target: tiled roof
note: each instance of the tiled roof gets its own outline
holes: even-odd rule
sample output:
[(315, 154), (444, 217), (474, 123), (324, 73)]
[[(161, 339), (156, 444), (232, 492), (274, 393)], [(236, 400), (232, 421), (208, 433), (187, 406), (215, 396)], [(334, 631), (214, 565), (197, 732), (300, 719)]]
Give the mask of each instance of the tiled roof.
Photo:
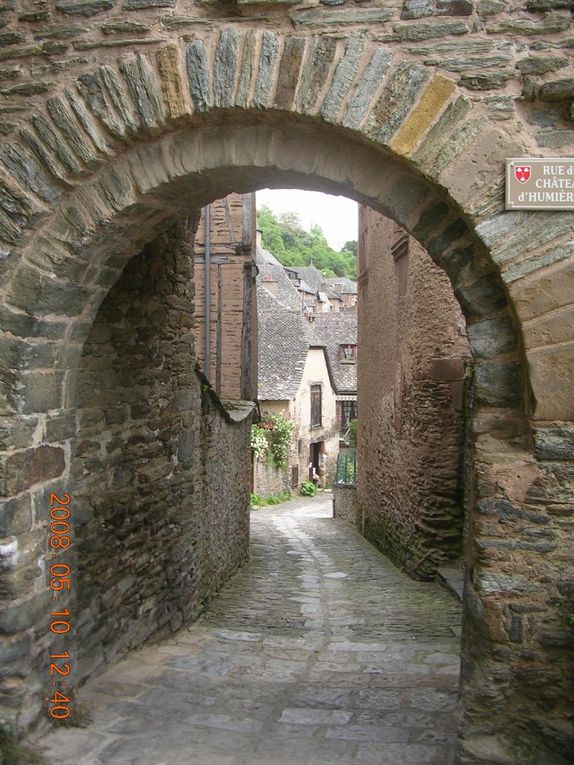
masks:
[(357, 313), (345, 313), (332, 312), (316, 314), (311, 326), (313, 333), (313, 344), (325, 346), (329, 365), (336, 394), (355, 394), (357, 389), (357, 380), (356, 363), (343, 362), (340, 357), (340, 346), (344, 344), (357, 344)]
[(262, 285), (258, 283), (257, 288), (258, 312), (258, 396), (260, 400), (289, 400), (295, 397), (302, 377), (310, 342), (309, 325), (301, 313), (300, 304), (296, 310), (290, 310), (273, 297)]
[(283, 267), (277, 259), (271, 252), (260, 246), (256, 246), (256, 265), (265, 264), (270, 264), (277, 265)]
[(300, 311), (302, 302), (301, 296), (294, 285), (286, 274), (284, 268), (280, 264), (266, 263), (258, 263), (259, 274), (257, 279), (258, 283), (265, 282), (269, 283), (269, 276), (277, 285), (277, 293), (276, 298), (283, 306), (295, 311)]
[(356, 282), (345, 277), (330, 277), (325, 279), (326, 283), (336, 292), (339, 294), (357, 294), (357, 284)]
[(316, 267), (311, 265), (312, 266), (300, 267), (296, 267), (288, 266), (287, 269), (294, 272), (313, 292), (317, 292), (322, 285), (324, 285), (326, 280), (324, 276)]

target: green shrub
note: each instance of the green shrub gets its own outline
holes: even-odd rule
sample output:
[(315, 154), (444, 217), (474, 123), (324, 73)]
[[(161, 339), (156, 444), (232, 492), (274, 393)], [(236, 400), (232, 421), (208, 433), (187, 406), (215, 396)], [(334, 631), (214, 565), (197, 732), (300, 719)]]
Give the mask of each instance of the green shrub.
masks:
[(306, 480), (301, 483), (300, 490), (300, 494), (304, 496), (315, 496), (317, 492), (317, 489), (315, 485), (312, 481)]
[(261, 506), (276, 505), (289, 500), (292, 498), (292, 493), (290, 490), (266, 497), (255, 494), (250, 494), (250, 506)]
[(358, 420), (354, 419), (348, 422), (348, 431), (349, 445), (353, 447), (357, 447), (357, 434)]
[(281, 413), (266, 417), (262, 422), (251, 426), (251, 447), (253, 455), (260, 459), (264, 458), (277, 468), (282, 469), (287, 468), (289, 464), (289, 456), (291, 441), (295, 424)]
[(18, 743), (11, 733), (9, 728), (0, 723), (0, 765), (43, 765), (44, 761), (40, 753)]

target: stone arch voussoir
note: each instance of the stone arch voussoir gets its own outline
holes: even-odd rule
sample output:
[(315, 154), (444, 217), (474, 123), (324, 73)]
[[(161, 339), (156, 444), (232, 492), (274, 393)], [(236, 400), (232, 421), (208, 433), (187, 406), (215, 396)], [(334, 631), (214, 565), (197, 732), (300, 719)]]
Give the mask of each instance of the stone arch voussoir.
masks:
[[(115, 280), (122, 259), (109, 259), (109, 249), (121, 237), (133, 237), (131, 252), (144, 241), (134, 234), (135, 222), (145, 216), (147, 237), (173, 217), (184, 193), (192, 187), (199, 202), (214, 194), (205, 172), (251, 164), (262, 171), (274, 167), (289, 174), (297, 154), (299, 170), (335, 183), (334, 189), (352, 194), (385, 211), (413, 233), (447, 271), (469, 320), (483, 323), (475, 337), (503, 332), (507, 340), (499, 347), (477, 343), (477, 357), (484, 368), (485, 402), (504, 406), (518, 398), (518, 337), (508, 338), (509, 307), (496, 264), (471, 227), (478, 221), (494, 227), (501, 208), (498, 165), (508, 149), (501, 133), (473, 110), (453, 81), (416, 63), (398, 60), (386, 46), (373, 43), (360, 31), (341, 41), (327, 35), (310, 37), (230, 28), (186, 42), (173, 42), (148, 55), (129, 53), (78, 77), (75, 84), (47, 100), (45, 113), (35, 115), (16, 143), (0, 150), (0, 166), (19, 212), (17, 227), (6, 231), (10, 253), (6, 259), (6, 309), (70, 319), (87, 327), (109, 284)], [(367, 155), (369, 150), (380, 160), (370, 169), (365, 158), (358, 166), (354, 153), (338, 152), (330, 157), (304, 150), (305, 134), (329, 128), (341, 141), (348, 137)], [(247, 153), (238, 140), (209, 141), (209, 133), (228, 124), (243, 134), (267, 128), (274, 132)], [(488, 170), (460, 184), (461, 163), (468, 165), (470, 150)], [(491, 356), (515, 354), (495, 370)], [(197, 134), (192, 150), (184, 136)], [(493, 397), (486, 389), (492, 383), (499, 390)], [(108, 253), (104, 264), (96, 253)]]

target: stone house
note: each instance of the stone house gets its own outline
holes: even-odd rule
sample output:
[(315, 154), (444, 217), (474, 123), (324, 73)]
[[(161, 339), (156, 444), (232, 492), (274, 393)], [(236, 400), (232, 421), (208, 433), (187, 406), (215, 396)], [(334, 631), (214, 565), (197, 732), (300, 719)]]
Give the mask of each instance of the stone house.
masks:
[[(266, 282), (262, 281), (258, 286), (258, 350), (259, 368), (258, 375), (259, 403), (262, 416), (281, 413), (295, 423), (288, 470), (280, 471), (263, 462), (257, 462), (255, 473), (255, 492), (262, 495), (277, 493), (289, 488), (296, 490), (301, 482), (310, 478), (323, 466), (329, 476), (333, 471), (338, 449), (337, 408), (334, 386), (325, 347), (317, 343), (310, 325), (300, 309), (287, 306), (267, 291)], [(293, 300), (297, 300), (297, 292), (291, 287), (294, 293)]]
[(338, 312), (349, 309), (355, 309), (357, 300), (357, 283), (345, 277), (326, 277), (313, 265), (304, 267), (285, 266), (285, 270), (296, 287), (304, 296), (304, 301), (310, 313), (321, 313)]
[[(313, 266), (299, 269), (284, 266), (268, 251), (258, 246), (257, 251), (258, 282), (259, 368), (258, 372), (259, 400), (262, 413), (282, 412), (296, 423), (289, 475), (271, 469), (266, 465), (258, 464), (254, 482), (260, 495), (274, 486), (277, 491), (298, 486), (300, 482), (317, 473), (320, 465), (324, 466), (330, 482), (334, 473), (339, 444), (348, 427), (349, 421), (357, 417), (357, 315), (352, 309), (345, 313), (339, 311), (341, 300), (337, 297), (335, 311), (321, 308), (321, 289), (326, 287), (325, 276)], [(307, 295), (313, 296), (313, 304), (307, 302)]]
[(309, 317), (316, 342), (324, 346), (335, 393), (337, 420), (337, 427), (340, 437), (344, 437), (350, 422), (358, 417), (357, 385), (357, 364), (358, 354), (357, 331), (357, 313), (353, 310), (330, 313), (322, 313)]
[(356, 310), (358, 294), (357, 282), (345, 277), (327, 277), (325, 280), (331, 292), (338, 296), (340, 302), (340, 306), (337, 310)]

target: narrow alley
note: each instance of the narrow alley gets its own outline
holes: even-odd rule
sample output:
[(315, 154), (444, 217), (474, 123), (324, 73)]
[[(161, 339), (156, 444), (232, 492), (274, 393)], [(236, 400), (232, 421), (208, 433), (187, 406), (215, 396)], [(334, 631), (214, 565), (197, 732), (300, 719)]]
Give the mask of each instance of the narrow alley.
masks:
[(214, 599), (200, 620), (162, 643), (145, 647), (86, 684), (79, 697), (93, 708), (93, 721), (87, 728), (63, 728), (40, 738), (47, 764), (52, 765), (384, 765), (450, 765), (455, 737), (455, 707), (458, 679), (460, 606), (436, 584), (411, 581), (354, 531), (332, 518), (331, 494), (252, 512), (251, 560)]

